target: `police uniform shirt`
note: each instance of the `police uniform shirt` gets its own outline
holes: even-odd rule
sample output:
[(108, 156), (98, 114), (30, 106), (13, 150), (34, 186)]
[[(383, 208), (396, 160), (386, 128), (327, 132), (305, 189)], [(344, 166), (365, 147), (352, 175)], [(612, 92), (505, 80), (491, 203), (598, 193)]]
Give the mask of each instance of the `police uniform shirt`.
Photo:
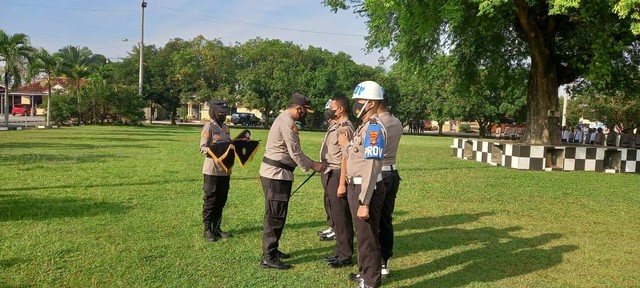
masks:
[(376, 113), (357, 128), (348, 150), (347, 170), (346, 173), (347, 177), (362, 177), (361, 187), (361, 191), (358, 197), (360, 202), (368, 206), (382, 169), (382, 160), (384, 157), (384, 151), (387, 137), (385, 127)]
[(403, 129), (402, 124), (399, 119), (393, 116), (388, 112), (379, 113), (378, 115), (383, 123), (386, 130), (386, 141), (384, 149), (384, 153), (383, 166), (396, 164), (396, 155)]
[[(311, 166), (314, 162), (307, 156), (301, 150), (298, 130), (294, 121), (289, 111), (285, 110), (274, 121), (269, 131), (264, 157), (293, 167), (298, 166), (305, 172), (309, 170)], [(271, 179), (293, 181), (293, 172), (288, 170), (270, 165), (263, 162), (260, 167), (259, 176)]]
[[(200, 152), (206, 155), (208, 150), (208, 144), (212, 144), (218, 142), (231, 141), (230, 136), (230, 128), (225, 124), (223, 122), (221, 127), (213, 119), (209, 123), (205, 124), (201, 132), (200, 148)], [(222, 176), (226, 176), (230, 175), (230, 170), (227, 172), (217, 163), (210, 157), (206, 157), (204, 160), (202, 173), (207, 175)], [(209, 140), (212, 143), (208, 143)]]
[(346, 149), (343, 149), (339, 144), (338, 138), (340, 134), (346, 135), (349, 139), (352, 137), (354, 130), (353, 124), (347, 119), (346, 120), (335, 124), (331, 125), (328, 129), (323, 140), (321, 148), (320, 155), (321, 162), (328, 164), (327, 168), (334, 169), (340, 169), (340, 166), (343, 155), (346, 155)]

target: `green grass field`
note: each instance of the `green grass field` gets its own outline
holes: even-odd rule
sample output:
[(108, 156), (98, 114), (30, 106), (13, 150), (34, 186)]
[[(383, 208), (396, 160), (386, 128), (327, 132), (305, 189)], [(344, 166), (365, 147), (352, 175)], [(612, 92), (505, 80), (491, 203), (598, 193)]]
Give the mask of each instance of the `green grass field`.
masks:
[[(295, 266), (289, 271), (266, 270), (259, 267), (264, 198), (257, 173), (263, 149), (245, 170), (236, 165), (231, 180), (231, 190), (223, 218), (223, 229), (235, 236), (209, 244), (202, 239), (201, 208), (202, 155), (198, 154), (199, 128), (195, 127), (66, 127), (61, 129), (0, 132), (0, 287), (83, 287), (89, 286), (128, 287), (352, 287), (346, 276), (357, 268), (330, 269), (320, 258), (333, 252), (333, 242), (320, 242), (314, 232), (325, 227), (321, 185), (318, 176), (292, 197), (289, 216), (280, 248), (294, 256), (288, 261)], [(395, 257), (391, 261), (391, 277), (382, 282), (388, 287), (640, 287), (640, 176), (586, 172), (546, 172), (516, 171), (451, 157), (451, 138), (403, 136), (397, 161), (402, 179), (395, 215), (396, 231)], [(321, 132), (300, 132), (304, 150), (315, 159), (323, 136)], [(253, 139), (266, 141), (266, 130), (254, 130)], [(306, 175), (296, 169), (295, 188)]]

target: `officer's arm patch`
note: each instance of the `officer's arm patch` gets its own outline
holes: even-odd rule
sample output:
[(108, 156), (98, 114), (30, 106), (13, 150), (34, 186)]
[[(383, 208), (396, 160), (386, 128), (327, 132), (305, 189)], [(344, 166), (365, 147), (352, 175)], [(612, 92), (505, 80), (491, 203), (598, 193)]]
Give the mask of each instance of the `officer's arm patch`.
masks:
[(369, 125), (366, 132), (364, 144), (364, 155), (365, 159), (379, 159), (379, 160), (383, 159), (384, 151), (385, 144), (380, 125)]

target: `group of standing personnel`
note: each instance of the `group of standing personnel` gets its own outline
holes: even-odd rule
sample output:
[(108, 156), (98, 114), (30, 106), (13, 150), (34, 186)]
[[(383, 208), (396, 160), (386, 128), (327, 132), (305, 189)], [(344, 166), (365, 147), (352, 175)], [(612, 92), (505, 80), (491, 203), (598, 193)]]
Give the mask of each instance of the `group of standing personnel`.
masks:
[[(358, 272), (347, 276), (361, 287), (380, 287), (382, 277), (389, 274), (388, 260), (393, 254), (393, 233), (392, 216), (400, 180), (395, 161), (400, 138), (403, 129), (400, 121), (388, 112), (384, 90), (377, 82), (366, 81), (359, 84), (354, 90), (352, 98), (354, 102), (351, 111), (363, 123), (356, 127), (349, 121), (349, 99), (345, 96), (334, 96), (326, 105), (324, 115), (329, 124), (320, 151), (320, 161), (314, 161), (301, 150), (298, 130), (295, 121), (303, 121), (308, 114), (313, 112), (310, 100), (302, 94), (293, 94), (289, 106), (276, 119), (270, 128), (260, 169), (260, 176), (265, 199), (261, 267), (287, 270), (292, 267), (283, 260), (292, 257), (278, 248), (287, 217), (289, 200), (291, 196), (294, 169), (297, 165), (304, 171), (312, 170), (321, 174), (327, 217), (331, 230), (335, 235), (336, 244), (332, 255), (324, 257), (330, 267), (339, 268), (353, 265), (354, 243), (354, 233), (357, 240), (357, 252)], [(220, 231), (220, 218), (229, 187), (229, 174), (221, 173), (208, 157), (203, 166), (205, 198), (203, 208), (203, 220), (205, 227), (205, 239), (212, 241), (231, 235)], [(228, 128), (221, 119), (221, 114), (212, 107), (212, 120), (203, 129), (201, 140), (201, 151), (206, 152), (206, 146), (217, 140), (229, 138)]]

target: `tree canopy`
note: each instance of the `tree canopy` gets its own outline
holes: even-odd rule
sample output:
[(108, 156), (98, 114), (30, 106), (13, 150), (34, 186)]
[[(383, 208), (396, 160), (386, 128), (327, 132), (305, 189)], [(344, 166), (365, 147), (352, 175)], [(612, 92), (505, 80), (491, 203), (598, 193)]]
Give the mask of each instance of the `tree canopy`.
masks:
[(637, 18), (637, 0), (615, 2), (604, 0), (582, 1), (563, 0), (533, 1), (522, 0), (504, 1), (499, 0), (427, 1), (332, 0), (324, 0), (325, 4), (335, 10), (353, 8), (355, 13), (368, 18), (367, 23), (369, 31), (367, 48), (371, 50), (390, 47), (392, 55), (399, 61), (420, 69), (433, 64), (440, 54), (448, 54), (455, 58), (456, 73), (463, 79), (455, 85), (470, 87), (469, 82), (480, 77), (482, 71), (496, 71), (491, 67), (498, 66), (498, 70), (521, 68), (528, 70), (528, 78), (522, 83), (512, 82), (508, 73), (492, 74), (490, 78), (507, 77), (501, 81), (527, 87), (527, 128), (524, 138), (525, 142), (537, 144), (560, 143), (559, 118), (547, 117), (549, 111), (558, 111), (558, 87), (581, 78), (588, 79), (592, 85), (601, 86), (609, 85), (620, 77), (629, 77), (633, 75), (620, 73), (633, 66), (628, 57), (638, 52), (637, 37), (631, 32)]

